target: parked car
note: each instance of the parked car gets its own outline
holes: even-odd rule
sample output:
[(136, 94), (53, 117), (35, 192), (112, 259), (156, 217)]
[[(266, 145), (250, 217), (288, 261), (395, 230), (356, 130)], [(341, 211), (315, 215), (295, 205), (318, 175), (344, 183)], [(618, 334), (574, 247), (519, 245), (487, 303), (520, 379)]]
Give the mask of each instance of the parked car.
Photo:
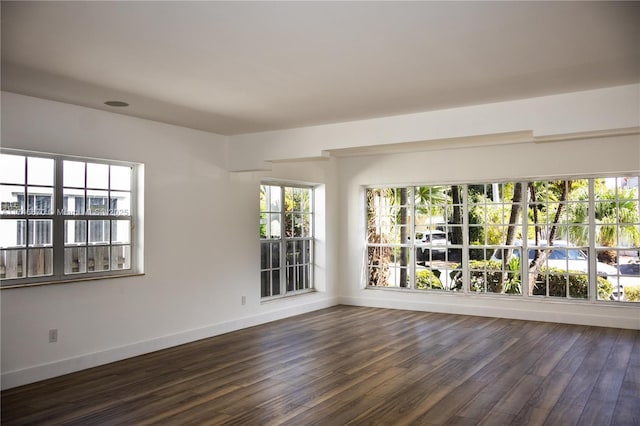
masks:
[(429, 249), (433, 254), (444, 255), (451, 243), (448, 240), (446, 232), (439, 230), (430, 230), (422, 232), (416, 232), (415, 244), (416, 250), (417, 261), (423, 261), (429, 259)]
[[(547, 258), (546, 265), (550, 268), (554, 268), (565, 271), (573, 271), (577, 272), (588, 273), (589, 267), (588, 256), (580, 249), (573, 246), (562, 240), (555, 240), (552, 246), (558, 249), (553, 249)], [(614, 288), (611, 298), (614, 300), (624, 300), (624, 286), (622, 281), (619, 276), (619, 272), (616, 267), (600, 262), (596, 262), (596, 270), (598, 275), (610, 281)], [(529, 249), (528, 258), (530, 262), (534, 259), (536, 250), (543, 249), (549, 245), (545, 242), (540, 242), (538, 246), (541, 249)], [(504, 249), (496, 249), (490, 259), (501, 261)], [(520, 257), (520, 250), (513, 250), (513, 256)], [(517, 241), (513, 244), (517, 246), (522, 246), (522, 241)], [(535, 246), (535, 241), (529, 241), (528, 246)]]

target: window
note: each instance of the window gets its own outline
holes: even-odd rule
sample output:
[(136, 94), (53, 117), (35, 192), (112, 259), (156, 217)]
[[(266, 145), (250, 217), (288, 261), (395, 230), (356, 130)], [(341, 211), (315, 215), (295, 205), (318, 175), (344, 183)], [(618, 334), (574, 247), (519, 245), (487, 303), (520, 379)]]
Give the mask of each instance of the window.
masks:
[(367, 286), (371, 288), (393, 288), (463, 293), (497, 294), (523, 297), (601, 302), (640, 302), (640, 204), (638, 196), (638, 176), (625, 176), (553, 180), (381, 188), (366, 188), (367, 222)]
[(458, 291), (454, 277), (459, 277), (462, 248), (461, 202), (459, 188), (455, 186), (422, 186), (405, 188), (371, 188), (367, 190), (368, 213), (367, 230), (369, 277), (369, 286), (388, 287), (413, 288), (423, 290)]
[(469, 221), (468, 233), (469, 237), (469, 249), (470, 291), (478, 293), (501, 293), (515, 295), (523, 294), (520, 277), (520, 249), (517, 242), (522, 240), (522, 210), (521, 206), (522, 192), (522, 187), (521, 183), (507, 182), (505, 183), (490, 183), (471, 185), (467, 185)]
[(314, 247), (313, 224), (313, 188), (304, 186), (288, 186), (277, 184), (262, 184), (260, 188), (261, 292), (261, 297), (266, 298), (307, 291), (313, 288), (313, 251)]
[(135, 272), (135, 241), (133, 229), (136, 194), (136, 165), (117, 162), (106, 162), (51, 155), (4, 150), (0, 155), (0, 274), (3, 287), (18, 285), (70, 280), (80, 278), (110, 276)]

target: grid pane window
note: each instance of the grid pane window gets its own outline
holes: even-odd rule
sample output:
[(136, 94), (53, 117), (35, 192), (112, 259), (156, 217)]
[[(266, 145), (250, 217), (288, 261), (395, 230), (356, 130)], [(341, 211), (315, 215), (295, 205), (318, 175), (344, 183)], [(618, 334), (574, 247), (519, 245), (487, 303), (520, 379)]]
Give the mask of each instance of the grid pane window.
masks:
[(0, 260), (0, 276), (3, 286), (9, 286), (63, 280), (68, 276), (81, 274), (102, 276), (110, 271), (128, 271), (134, 267), (132, 256), (132, 239), (134, 188), (134, 166), (93, 161), (72, 160), (61, 156), (34, 154), (19, 155), (13, 151), (6, 150), (0, 153)]
[(84, 162), (65, 160), (63, 164), (64, 171), (63, 175), (64, 207), (67, 214), (73, 217), (72, 223), (65, 227), (65, 250), (64, 254), (65, 274), (92, 273), (130, 270), (132, 266), (131, 231), (132, 168), (118, 165), (111, 165), (102, 163)]
[(262, 298), (282, 295), (312, 289), (313, 285), (312, 277), (313, 263), (313, 189), (309, 187), (302, 187), (271, 184), (262, 184), (260, 188), (261, 287), (261, 294)]
[[(640, 251), (640, 203), (638, 193), (638, 176), (621, 176), (617, 177), (595, 180), (595, 233), (598, 276), (607, 279), (599, 288), (598, 295), (599, 300), (613, 300), (633, 302), (640, 302), (640, 262), (638, 258)], [(601, 289), (605, 284), (609, 284), (605, 289)]]
[(366, 188), (366, 267), (367, 287), (392, 287), (419, 290), (439, 290), (486, 294), (508, 294), (526, 297), (598, 302), (640, 302), (640, 204), (637, 175), (624, 176), (512, 182), (382, 188)]
[(529, 205), (528, 210), (529, 219), (528, 236), (528, 271), (530, 283), (530, 294), (536, 296), (545, 296), (555, 298), (589, 299), (589, 262), (587, 254), (589, 250), (589, 180), (559, 180), (557, 181), (535, 181), (528, 184)]
[(470, 282), (469, 291), (477, 293), (492, 293), (522, 295), (521, 265), (522, 227), (523, 221), (522, 204), (523, 184), (519, 182), (494, 182), (468, 186), (468, 210), (469, 266)]
[[(53, 276), (53, 211), (55, 200), (54, 190), (55, 176), (55, 163), (53, 159), (0, 153), (0, 251), (0, 278), (4, 280), (23, 279)], [(3, 281), (3, 284), (11, 281)]]
[(366, 189), (367, 205), (367, 257), (368, 287), (385, 287), (412, 288), (420, 290), (458, 291), (463, 242), (462, 237), (462, 215), (463, 207), (460, 186), (426, 186), (387, 188), (370, 188)]

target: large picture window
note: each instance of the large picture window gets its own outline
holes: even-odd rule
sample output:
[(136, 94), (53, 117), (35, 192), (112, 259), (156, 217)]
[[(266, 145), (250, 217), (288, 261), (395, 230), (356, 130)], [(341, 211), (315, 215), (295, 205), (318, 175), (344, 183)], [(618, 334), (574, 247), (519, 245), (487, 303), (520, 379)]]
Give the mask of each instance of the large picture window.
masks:
[(307, 291), (313, 288), (313, 251), (314, 247), (313, 222), (313, 191), (312, 187), (274, 184), (262, 184), (260, 188), (260, 234), (261, 256), (261, 297), (266, 298)]
[(366, 188), (367, 224), (367, 286), (371, 288), (396, 288), (463, 293), (497, 294), (521, 297), (610, 302), (640, 302), (640, 229), (638, 187), (638, 176), (631, 176), (532, 181), (494, 182), (474, 184)]
[(117, 162), (101, 161), (5, 150), (0, 155), (0, 275), (3, 287), (125, 274), (135, 271), (133, 223), (136, 194), (136, 165)]

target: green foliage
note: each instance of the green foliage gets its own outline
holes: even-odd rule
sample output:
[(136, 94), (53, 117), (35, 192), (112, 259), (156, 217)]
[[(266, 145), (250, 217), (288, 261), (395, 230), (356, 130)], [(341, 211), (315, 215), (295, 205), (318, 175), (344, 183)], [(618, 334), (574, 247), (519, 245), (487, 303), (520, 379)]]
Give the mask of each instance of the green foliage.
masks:
[(640, 286), (625, 286), (624, 291), (625, 296), (625, 300), (633, 302), (640, 302)]
[(522, 294), (521, 286), (520, 267), (520, 258), (515, 256), (510, 259), (508, 265), (508, 269), (510, 273), (508, 276), (509, 277), (504, 284), (504, 292), (508, 294)]
[[(502, 265), (501, 261), (491, 260), (470, 260), (469, 264), (471, 285), (471, 291), (482, 292), (496, 292), (501, 279), (502, 279)], [(461, 289), (463, 285), (461, 272), (456, 271), (456, 275), (452, 276), (454, 288)], [(459, 265), (455, 265), (454, 269), (459, 268)]]
[[(501, 280), (504, 279), (501, 262), (494, 260), (473, 260), (469, 262), (471, 286), (471, 291), (492, 293), (496, 293)], [(537, 275), (533, 290), (533, 295), (546, 295), (556, 297), (567, 297), (567, 279), (565, 271), (554, 268), (542, 268)], [(503, 291), (507, 294), (521, 294), (521, 284), (519, 259), (513, 258), (508, 265), (507, 278), (504, 282)], [(569, 297), (586, 299), (588, 295), (588, 276), (574, 272), (569, 275)], [(613, 285), (606, 279), (602, 277), (597, 277), (599, 300), (608, 300), (613, 292)], [(462, 289), (462, 274), (458, 271), (453, 271), (452, 276), (454, 288)], [(546, 282), (547, 275), (549, 283), (549, 292), (547, 295)], [(640, 298), (640, 286), (636, 297)], [(456, 264), (453, 269), (460, 268)]]
[(613, 292), (614, 287), (612, 283), (605, 278), (598, 276), (597, 280), (598, 298), (600, 300), (609, 300)]
[(423, 270), (416, 271), (416, 289), (437, 289), (441, 290), (443, 288), (442, 283), (438, 276), (431, 270), (427, 269)]
[[(541, 268), (536, 278), (533, 290), (533, 295), (545, 295), (555, 297), (567, 297), (567, 276), (565, 271), (557, 268)], [(575, 298), (588, 299), (588, 276), (575, 271), (569, 271), (568, 281), (569, 297)], [(600, 276), (597, 278), (598, 288), (598, 296), (600, 300), (608, 300), (613, 292), (613, 285), (606, 279)], [(548, 277), (548, 295), (547, 293), (546, 283)]]

